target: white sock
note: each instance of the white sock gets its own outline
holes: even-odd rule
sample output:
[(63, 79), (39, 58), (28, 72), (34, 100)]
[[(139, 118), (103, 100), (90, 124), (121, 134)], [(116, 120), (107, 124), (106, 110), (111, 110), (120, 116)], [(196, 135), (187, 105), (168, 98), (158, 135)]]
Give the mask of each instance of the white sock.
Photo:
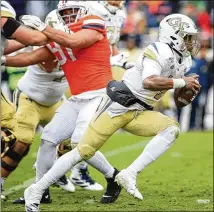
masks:
[(103, 173), (106, 178), (110, 178), (113, 177), (114, 171), (114, 167), (112, 166), (111, 165), (107, 160), (103, 154), (99, 151), (97, 151), (93, 157), (88, 160), (87, 159), (87, 163), (94, 167), (95, 168), (102, 173)]
[(5, 179), (1, 177), (0, 180), (0, 184), (2, 184), (3, 186)]
[(75, 170), (86, 169), (87, 167), (87, 163), (84, 161), (81, 162), (74, 166), (72, 170), (74, 170), (77, 169)]
[(43, 176), (53, 165), (56, 159), (56, 145), (51, 142), (45, 140), (41, 140), (41, 144), (37, 154), (37, 160), (35, 164), (36, 164), (36, 182), (40, 180)]
[(176, 138), (179, 132), (179, 130), (177, 127), (173, 126), (172, 126), (170, 127), (169, 127), (154, 137), (146, 146), (144, 150), (141, 154), (127, 169), (129, 172), (135, 176), (141, 172), (144, 168), (154, 161), (159, 157), (172, 145)]
[(55, 182), (61, 177), (75, 165), (81, 161), (82, 159), (79, 153), (77, 148), (74, 148), (73, 150), (67, 153), (62, 156), (57, 160), (49, 171), (35, 184), (35, 188), (42, 192), (47, 189), (51, 185)]

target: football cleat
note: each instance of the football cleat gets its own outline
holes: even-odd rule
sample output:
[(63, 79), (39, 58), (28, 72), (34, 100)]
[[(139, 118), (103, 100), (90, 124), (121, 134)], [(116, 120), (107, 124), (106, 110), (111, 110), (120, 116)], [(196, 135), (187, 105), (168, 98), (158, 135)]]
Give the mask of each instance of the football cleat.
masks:
[(74, 168), (72, 171), (70, 178), (70, 179), (72, 183), (85, 189), (85, 190), (98, 191), (103, 190), (103, 186), (93, 180), (90, 176), (87, 168), (85, 169), (80, 169)]
[[(52, 201), (49, 191), (49, 189), (46, 189), (42, 196), (41, 202), (39, 203), (48, 204), (52, 202)], [(24, 197), (21, 197), (13, 201), (13, 204), (25, 204), (25, 200)]]
[(106, 192), (105, 192), (100, 201), (100, 203), (107, 204), (115, 202), (119, 196), (122, 188), (120, 188), (122, 187), (115, 182), (115, 177), (119, 172), (116, 168), (115, 170), (112, 178), (106, 178), (107, 184)]
[(41, 199), (42, 197), (42, 193), (38, 191), (35, 187), (35, 184), (33, 184), (30, 186), (26, 189), (25, 189), (24, 193), (25, 203), (25, 208), (26, 212), (39, 212), (40, 210), (39, 208)]
[(123, 187), (128, 193), (138, 199), (143, 200), (143, 196), (142, 195), (139, 191), (136, 186), (136, 176), (133, 175), (125, 169), (123, 170), (119, 173), (116, 175), (115, 180), (118, 184), (119, 185)]
[(75, 192), (75, 187), (68, 178), (64, 175), (55, 183), (63, 189), (70, 192)]

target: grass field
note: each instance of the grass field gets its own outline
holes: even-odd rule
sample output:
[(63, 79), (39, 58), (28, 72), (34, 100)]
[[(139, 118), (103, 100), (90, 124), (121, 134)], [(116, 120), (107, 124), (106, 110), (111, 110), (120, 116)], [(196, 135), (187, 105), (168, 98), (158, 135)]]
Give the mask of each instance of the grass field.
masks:
[[(138, 187), (144, 197), (144, 201), (139, 201), (131, 197), (123, 190), (120, 197), (114, 204), (108, 205), (100, 205), (99, 200), (103, 192), (89, 192), (77, 187), (76, 193), (68, 193), (59, 188), (51, 187), (52, 203), (47, 205), (41, 204), (41, 211), (135, 211), (213, 211), (213, 133), (209, 132), (202, 133), (200, 132), (193, 132), (189, 133), (181, 134), (179, 138), (173, 146), (159, 159), (144, 170), (139, 176), (137, 180)], [(127, 167), (141, 152), (149, 139), (130, 135), (130, 134), (121, 133), (113, 136), (102, 149), (102, 151), (113, 165), (120, 169)], [(2, 202), (2, 211), (24, 211), (24, 206), (20, 205), (13, 205), (11, 201), (23, 195), (24, 187), (30, 183), (35, 175), (35, 172), (32, 167), (36, 158), (36, 154), (39, 144), (39, 137), (37, 136), (29, 154), (22, 162), (18, 168), (4, 184), (4, 190), (9, 193), (7, 202)], [(91, 176), (103, 185), (106, 185), (105, 180), (102, 175), (92, 168), (90, 168)], [(199, 199), (211, 201), (208, 203), (197, 203)]]

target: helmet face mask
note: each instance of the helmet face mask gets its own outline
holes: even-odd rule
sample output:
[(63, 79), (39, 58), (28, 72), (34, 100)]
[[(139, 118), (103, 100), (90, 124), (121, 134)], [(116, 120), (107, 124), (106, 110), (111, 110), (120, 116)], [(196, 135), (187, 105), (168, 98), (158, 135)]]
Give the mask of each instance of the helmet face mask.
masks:
[(160, 22), (159, 37), (160, 42), (168, 43), (169, 45), (183, 56), (185, 57), (190, 55), (195, 56), (196, 56), (199, 51), (200, 47), (200, 45), (198, 39), (198, 31), (194, 22), (188, 17), (184, 15), (180, 14), (173, 14), (168, 16), (167, 16)]
[(67, 1), (63, 0), (65, 1), (60, 1), (57, 9), (58, 15), (61, 21), (62, 22), (66, 25), (69, 26), (74, 23), (75, 23), (80, 19), (87, 15), (88, 13), (88, 8), (84, 2), (80, 1)]
[(187, 50), (192, 56), (196, 56), (197, 55), (199, 51), (201, 46), (199, 42), (198, 35), (199, 34), (186, 34), (183, 39), (184, 39), (185, 45)]

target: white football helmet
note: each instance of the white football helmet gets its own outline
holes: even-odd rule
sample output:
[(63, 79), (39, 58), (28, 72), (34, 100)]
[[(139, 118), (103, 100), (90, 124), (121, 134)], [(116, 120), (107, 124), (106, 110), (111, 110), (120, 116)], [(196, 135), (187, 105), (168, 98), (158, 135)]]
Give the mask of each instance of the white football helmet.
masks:
[[(117, 1), (98, 1), (99, 3), (103, 5), (106, 9), (108, 9), (110, 13), (114, 14), (118, 11), (116, 10), (122, 9), (125, 1), (119, 1), (121, 2)], [(118, 4), (119, 2), (119, 5), (118, 6), (114, 6), (114, 3)]]
[(168, 43), (172, 48), (183, 56), (188, 56), (191, 54), (192, 56), (196, 56), (200, 48), (200, 46), (198, 38), (198, 33), (199, 33), (193, 20), (186, 16), (187, 15), (177, 14), (172, 14), (167, 16), (160, 22), (159, 31), (159, 41), (161, 42)]
[(89, 14), (89, 9), (86, 2), (84, 1), (74, 1), (64, 0), (60, 0), (60, 1), (57, 7), (57, 11), (58, 15), (62, 22), (68, 26), (76, 22), (80, 19)]
[(54, 28), (55, 25), (57, 25), (61, 23), (57, 14), (57, 10), (56, 9), (52, 11), (46, 16), (45, 21), (46, 24)]
[(1, 15), (5, 13), (9, 13), (13, 16), (14, 20), (16, 17), (16, 13), (12, 6), (6, 1), (1, 1)]
[(69, 26), (67, 26), (63, 23), (62, 22), (59, 18), (58, 13), (57, 15), (57, 11), (56, 9), (52, 11), (46, 16), (45, 23), (50, 26), (54, 28), (55, 29), (63, 31), (67, 33), (71, 33), (71, 32), (68, 27)]

